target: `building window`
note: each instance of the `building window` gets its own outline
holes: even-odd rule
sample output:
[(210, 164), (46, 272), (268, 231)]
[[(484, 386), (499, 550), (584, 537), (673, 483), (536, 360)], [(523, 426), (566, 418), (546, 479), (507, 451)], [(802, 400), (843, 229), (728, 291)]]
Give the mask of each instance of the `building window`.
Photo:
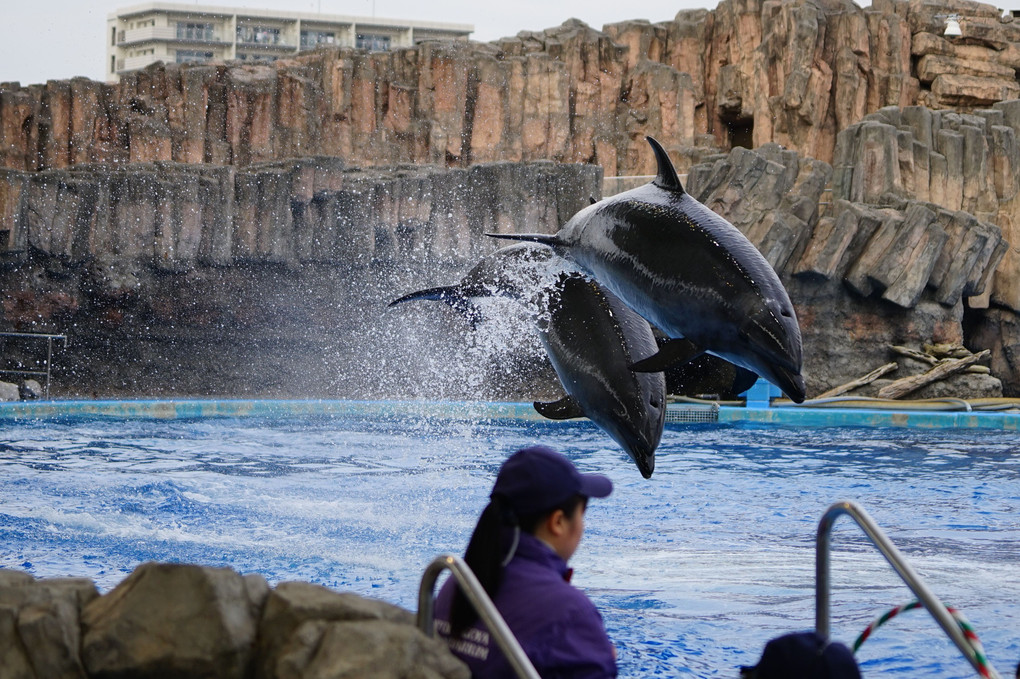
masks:
[(268, 63), (276, 61), (279, 57), (275, 55), (261, 54), (238, 53), (236, 57), (238, 60), (256, 63)]
[(176, 50), (176, 63), (195, 62), (207, 62), (214, 59), (214, 53), (210, 51), (192, 50)]
[(332, 45), (336, 43), (336, 36), (334, 31), (301, 30), (300, 43), (301, 49), (311, 49), (321, 45)]
[(110, 60), (110, 73), (113, 74), (116, 72), (116, 59), (115, 55), (111, 55)]
[(356, 48), (372, 51), (388, 51), (390, 48), (391, 40), (391, 36), (372, 34), (363, 34), (359, 33), (356, 37)]
[(237, 26), (237, 38), (238, 42), (251, 44), (270, 45), (280, 44), (281, 40), (281, 28), (252, 25), (250, 26)]
[(111, 27), (111, 46), (115, 46), (116, 44), (116, 39), (117, 31), (116, 27)]
[(212, 23), (192, 22), (177, 22), (176, 31), (176, 37), (180, 40), (203, 41), (210, 41), (214, 40), (214, 26)]

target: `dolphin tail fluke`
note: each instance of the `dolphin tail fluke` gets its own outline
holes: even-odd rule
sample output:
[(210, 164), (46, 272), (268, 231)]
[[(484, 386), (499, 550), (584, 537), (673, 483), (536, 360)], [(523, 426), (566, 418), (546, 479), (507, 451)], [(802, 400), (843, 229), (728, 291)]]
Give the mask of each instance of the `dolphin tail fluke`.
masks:
[(416, 300), (420, 300), (443, 301), (452, 304), (454, 300), (462, 299), (456, 286), (444, 286), (421, 290), (407, 294), (390, 302), (387, 306), (392, 307), (405, 302)]
[(485, 235), (498, 239), (515, 240), (533, 242), (543, 244), (552, 247), (556, 247), (564, 245), (562, 241), (557, 235), (543, 234), (506, 234), (486, 233)]
[(661, 346), (658, 352), (650, 357), (637, 361), (629, 366), (630, 370), (637, 372), (661, 372), (673, 365), (685, 363), (695, 358), (704, 352), (693, 343), (685, 339), (671, 339)]
[(419, 300), (439, 301), (444, 302), (469, 321), (471, 328), (475, 329), (482, 318), (482, 314), (478, 307), (464, 294), (460, 286), (443, 286), (412, 292), (388, 303), (389, 308), (405, 302)]
[(673, 164), (668, 154), (658, 141), (649, 135), (645, 137), (651, 146), (655, 155), (657, 164), (657, 175), (653, 183), (657, 186), (665, 190), (684, 193), (684, 189)]
[(537, 401), (533, 403), (535, 410), (544, 417), (554, 420), (561, 420), (588, 417), (577, 402), (572, 396), (567, 396), (555, 402), (541, 402)]

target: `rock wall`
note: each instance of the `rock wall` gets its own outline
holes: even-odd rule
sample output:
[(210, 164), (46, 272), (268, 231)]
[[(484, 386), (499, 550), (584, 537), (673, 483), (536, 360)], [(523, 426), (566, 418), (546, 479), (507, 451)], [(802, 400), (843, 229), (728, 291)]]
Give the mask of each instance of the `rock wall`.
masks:
[[(574, 20), (543, 32), (526, 32), (488, 44), (433, 42), (387, 52), (369, 53), (347, 48), (320, 51), (266, 65), (159, 65), (127, 75), (115, 86), (78, 79), (22, 87), (15, 83), (0, 85), (0, 167), (33, 171), (90, 163), (171, 162), (244, 165), (312, 155), (336, 156), (359, 166), (429, 163), (464, 167), (473, 163), (540, 160), (597, 163), (610, 175), (648, 174), (654, 167), (643, 147), (644, 134), (660, 138), (686, 168), (710, 149), (779, 143), (806, 156), (831, 161), (837, 133), (885, 106), (923, 105), (933, 109), (973, 109), (1020, 96), (1014, 70), (1020, 67), (1020, 25), (993, 6), (962, 0), (947, 4), (930, 0), (881, 0), (864, 9), (849, 0), (723, 0), (715, 10), (681, 11), (674, 20), (657, 24), (637, 21), (608, 25), (602, 33)], [(941, 14), (959, 13), (964, 37), (945, 39)]]
[[(420, 168), (354, 170), (325, 158), (242, 168), (165, 164), (15, 173), (20, 200), (3, 272), (3, 320), (16, 328), (70, 333), (70, 347), (57, 353), (56, 396), (241, 396), (379, 398), (532, 398), (556, 393), (557, 385), (526, 318), (502, 308), (489, 316), (498, 320), (475, 328), (443, 305), (420, 303), (386, 311), (386, 302), (408, 291), (456, 281), (483, 254), (501, 245), (484, 232), (554, 231), (600, 187), (598, 167), (546, 163), (477, 165), (467, 170)], [(687, 191), (740, 228), (780, 273), (794, 300), (803, 331), (808, 394), (822, 393), (890, 360), (889, 344), (954, 343), (993, 349), (992, 363), (1008, 394), (1020, 389), (1015, 353), (1016, 314), (993, 302), (991, 310), (977, 310), (1008, 247), (999, 228), (964, 211), (906, 197), (904, 186), (917, 184), (895, 152), (876, 157), (873, 148), (895, 151), (906, 132), (885, 122), (901, 111), (885, 110), (844, 135), (838, 151), (849, 159), (841, 170), (771, 143), (754, 151), (738, 148), (692, 167)], [(956, 396), (999, 395), (999, 381), (983, 384), (960, 383)], [(874, 148), (872, 127), (893, 144)], [(967, 307), (977, 329), (972, 337), (964, 325)], [(904, 374), (922, 369), (904, 360)], [(910, 144), (911, 158), (927, 157)], [(918, 109), (934, 121), (946, 117)], [(879, 177), (900, 178), (882, 186)]]
[(31, 251), (73, 266), (100, 261), (123, 269), (151, 265), (164, 272), (181, 272), (203, 265), (276, 264), (293, 267), (315, 262), (354, 268), (400, 261), (404, 266), (472, 262), (492, 246), (483, 233), (556, 228), (599, 191), (600, 169), (594, 166), (554, 164), (550, 162), (477, 164), (466, 169), (410, 166), (364, 171), (327, 156), (240, 167), (165, 162), (82, 166), (31, 173), (7, 171), (0, 178), (0, 195), (18, 198), (5, 203), (6, 252), (11, 260)]
[(0, 658), (5, 679), (82, 679), (106, 677), (217, 679), (295, 679), (331, 676), (378, 678), (468, 679), (470, 672), (441, 641), (425, 637), (415, 626), (412, 613), (387, 603), (300, 582), (283, 582), (273, 588), (258, 574), (243, 576), (229, 569), (176, 564), (147, 563), (138, 567), (114, 589), (101, 597), (92, 581), (82, 578), (37, 580), (21, 571), (0, 570)]

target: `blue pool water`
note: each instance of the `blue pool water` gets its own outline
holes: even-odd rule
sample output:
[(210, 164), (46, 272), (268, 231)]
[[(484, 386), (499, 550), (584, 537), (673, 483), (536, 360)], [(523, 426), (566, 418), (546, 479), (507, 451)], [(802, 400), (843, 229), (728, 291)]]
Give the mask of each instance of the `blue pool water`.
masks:
[[(177, 420), (104, 420), (70, 419), (0, 423), (0, 567), (24, 569), (40, 577), (86, 575), (107, 591), (142, 561), (188, 561), (263, 574), (273, 583), (297, 578), (384, 599), (414, 610), (421, 569), (438, 553), (462, 551), (502, 459), (516, 448), (541, 440), (567, 453), (583, 470), (607, 473), (617, 486), (612, 497), (590, 504), (585, 540), (574, 559), (575, 583), (586, 589), (603, 613), (619, 652), (621, 676), (736, 677), (738, 664), (753, 664), (769, 637), (814, 626), (814, 537), (818, 520), (833, 501), (855, 500), (870, 513), (939, 597), (967, 614), (999, 672), (1010, 673), (1020, 658), (1020, 442), (1015, 432), (888, 429), (799, 429), (706, 425), (669, 425), (659, 449), (655, 474), (647, 482), (613, 443), (588, 422), (556, 423), (310, 417)], [(833, 537), (832, 636), (849, 644), (875, 615), (912, 597), (850, 519), (839, 519)], [(975, 676), (926, 613), (914, 610), (883, 626), (857, 653), (865, 673), (949, 678)]]

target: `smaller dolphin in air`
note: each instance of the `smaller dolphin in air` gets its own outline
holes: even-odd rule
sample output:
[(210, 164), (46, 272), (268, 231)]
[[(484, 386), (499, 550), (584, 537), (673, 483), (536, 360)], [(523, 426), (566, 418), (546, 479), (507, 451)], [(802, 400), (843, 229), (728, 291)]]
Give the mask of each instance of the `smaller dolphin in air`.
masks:
[(669, 342), (656, 353), (632, 365), (634, 370), (659, 370), (707, 352), (760, 375), (782, 389), (796, 403), (805, 399), (801, 333), (791, 301), (776, 272), (748, 239), (737, 228), (686, 193), (665, 150), (653, 137), (647, 137), (658, 162), (657, 176), (652, 182), (594, 203), (578, 212), (555, 234), (487, 234), (494, 237), (544, 243), (569, 258), (673, 340), (683, 338), (689, 342)]
[(567, 396), (553, 403), (534, 402), (534, 408), (549, 419), (589, 418), (625, 450), (646, 479), (654, 472), (654, 454), (663, 433), (666, 408), (666, 387), (663, 372), (633, 372), (628, 365), (657, 349), (650, 325), (607, 290), (579, 272), (562, 270), (565, 262), (548, 247), (522, 244), (498, 250), (484, 258), (454, 286), (432, 288), (405, 295), (391, 302), (390, 306), (417, 299), (441, 300), (466, 314), (473, 322), (477, 320), (471, 298), (501, 296), (519, 300), (530, 309), (542, 343)]
[(425, 289), (407, 294), (390, 302), (389, 308), (411, 300), (431, 300), (444, 302), (468, 318), (473, 328), (481, 317), (481, 313), (470, 300), (485, 297), (503, 297), (525, 302), (531, 300), (537, 291), (551, 284), (562, 269), (563, 260), (549, 247), (527, 243), (522, 243), (497, 250), (485, 256), (463, 276), (458, 284)]

